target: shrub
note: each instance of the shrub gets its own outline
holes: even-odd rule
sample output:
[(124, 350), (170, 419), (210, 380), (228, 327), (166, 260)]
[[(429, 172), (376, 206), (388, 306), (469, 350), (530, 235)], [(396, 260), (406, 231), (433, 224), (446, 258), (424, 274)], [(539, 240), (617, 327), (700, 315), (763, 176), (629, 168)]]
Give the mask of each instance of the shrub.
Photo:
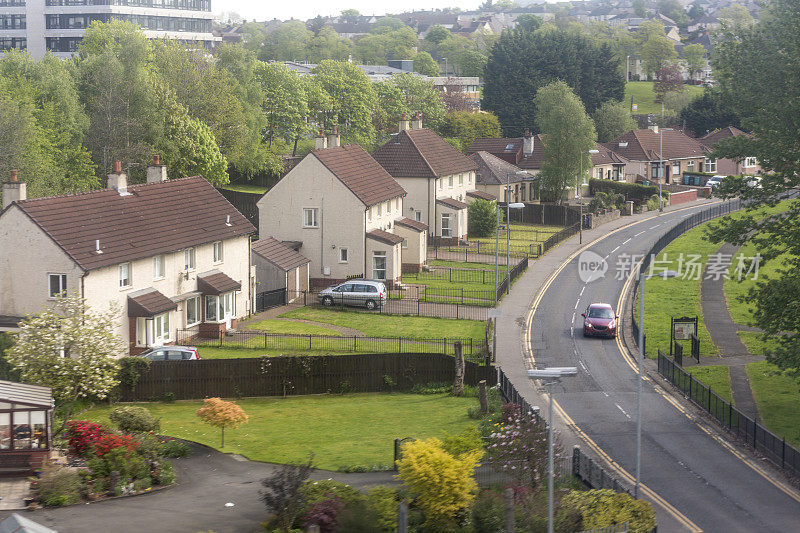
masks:
[(316, 502), (309, 507), (302, 521), (303, 527), (306, 531), (312, 525), (318, 525), (320, 533), (335, 533), (337, 530), (337, 521), (340, 513), (345, 505), (339, 498), (331, 497), (326, 499)]
[(119, 430), (128, 433), (137, 433), (154, 432), (160, 429), (160, 421), (152, 415), (148, 409), (140, 406), (120, 406), (113, 409), (109, 415), (111, 422), (115, 424)]
[(443, 448), (446, 452), (455, 457), (459, 457), (467, 453), (479, 451), (483, 455), (483, 441), (476, 427), (469, 427), (459, 434), (453, 435), (447, 435), (443, 440)]
[(100, 457), (102, 457), (112, 451), (119, 448), (125, 449), (131, 452), (135, 451), (139, 446), (139, 442), (133, 437), (129, 435), (120, 435), (109, 433), (100, 436), (94, 444), (93, 449), (93, 453)]
[(120, 366), (118, 375), (119, 377), (120, 383), (128, 387), (133, 390), (138, 383), (139, 378), (141, 374), (149, 369), (151, 363), (150, 359), (143, 357), (124, 357), (119, 360)]
[(151, 464), (151, 476), (154, 483), (158, 485), (169, 485), (174, 482), (175, 476), (173, 466), (170, 461), (162, 460)]
[(496, 230), (497, 206), (496, 202), (480, 199), (476, 199), (468, 206), (468, 234), (472, 237), (488, 237), (494, 234)]
[[(375, 510), (365, 502), (361, 501), (352, 503), (346, 506), (341, 512), (338, 517), (338, 527), (336, 531), (352, 533), (380, 533), (385, 530), (379, 525), (380, 517)], [(395, 529), (388, 531), (397, 531)]]
[[(657, 194), (650, 197), (647, 201), (647, 208), (649, 211), (653, 211), (658, 209), (659, 207), (659, 198)], [(661, 205), (664, 205), (663, 201)]]
[(628, 522), (631, 533), (645, 533), (651, 531), (656, 526), (655, 513), (650, 503), (643, 500), (635, 500), (629, 494), (617, 493), (608, 489), (602, 490), (572, 491), (563, 498), (559, 505), (563, 508), (571, 507), (580, 511), (583, 521), (582, 528), (587, 530)]
[(234, 428), (243, 423), (247, 422), (249, 417), (236, 403), (223, 400), (219, 398), (208, 398), (204, 400), (204, 406), (197, 410), (196, 415), (204, 422), (212, 426), (221, 428), (222, 432), (221, 447), (224, 447), (224, 432), (226, 427), (230, 427)]
[(127, 447), (122, 446), (110, 449), (107, 453), (89, 459), (86, 464), (91, 470), (94, 477), (106, 477), (110, 476), (112, 472), (118, 472), (120, 481), (124, 483), (141, 479), (149, 478), (151, 472), (148, 464), (143, 457)]
[[(546, 479), (548, 448), (548, 440), (546, 424), (534, 415), (529, 413), (523, 413), (518, 409), (506, 408), (503, 420), (489, 436), (489, 443), (487, 447), (487, 453), (491, 460), (494, 468), (511, 476), (521, 484), (529, 486), (535, 486), (542, 480)], [(553, 445), (555, 449), (555, 457), (560, 457), (562, 452), (561, 446), (557, 442)]]
[(44, 470), (39, 480), (37, 489), (40, 500), (44, 505), (51, 506), (61, 506), (70, 505), (76, 503), (80, 500), (81, 490), (81, 478), (78, 472), (70, 469), (59, 467), (52, 467)]
[(105, 426), (93, 422), (72, 420), (67, 422), (65, 434), (68, 440), (69, 449), (70, 453), (85, 458), (91, 454), (95, 445), (104, 435), (109, 434), (108, 430)]
[(273, 525), (284, 531), (288, 531), (298, 513), (303, 509), (304, 495), (300, 489), (311, 473), (312, 463), (309, 459), (308, 463), (297, 465), (283, 465), (268, 477), (262, 480), (264, 490), (260, 491), (260, 496), (271, 515), (267, 522), (269, 525)]
[(369, 490), (367, 494), (367, 506), (374, 511), (377, 516), (376, 524), (380, 527), (381, 531), (389, 532), (393, 532), (397, 530), (397, 515), (398, 511), (397, 492), (395, 489), (389, 486), (378, 486)]
[(478, 451), (464, 454), (457, 458), (444, 451), (440, 439), (432, 438), (409, 442), (404, 445), (402, 457), (398, 462), (398, 472), (397, 476), (417, 499), (417, 504), (425, 515), (425, 524), (430, 527), (441, 527), (447, 524), (452, 524), (458, 512), (468, 507), (474, 496), (477, 486), (474, 477), (474, 470), (482, 453)]
[(595, 196), (600, 192), (621, 194), (627, 200), (633, 200), (644, 201), (648, 199), (652, 196), (658, 194), (658, 186), (647, 186), (635, 183), (619, 182), (603, 179), (598, 179), (592, 178), (590, 181), (590, 195)]
[(185, 442), (168, 437), (161, 444), (160, 450), (159, 452), (162, 457), (173, 458), (187, 457), (191, 452), (191, 448)]
[(363, 501), (367, 498), (359, 490), (349, 485), (330, 479), (325, 480), (307, 481), (299, 488), (306, 506), (304, 510), (307, 513), (311, 506), (330, 498), (334, 497), (340, 500), (344, 505), (348, 505), (354, 502)]
[(492, 491), (481, 491), (471, 506), (471, 515), (473, 528), (475, 533), (493, 533), (505, 530), (504, 507), (502, 496)]

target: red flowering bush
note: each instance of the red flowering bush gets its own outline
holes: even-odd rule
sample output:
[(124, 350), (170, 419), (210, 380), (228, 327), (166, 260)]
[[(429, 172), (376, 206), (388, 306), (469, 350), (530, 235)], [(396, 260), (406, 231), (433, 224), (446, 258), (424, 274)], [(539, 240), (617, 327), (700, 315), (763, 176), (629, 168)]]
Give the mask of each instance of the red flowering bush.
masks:
[(77, 456), (85, 458), (91, 453), (93, 448), (100, 440), (104, 435), (108, 435), (109, 431), (105, 426), (93, 422), (73, 420), (67, 422), (65, 431), (68, 441), (70, 453)]
[(102, 436), (94, 443), (94, 452), (98, 457), (102, 457), (109, 452), (118, 448), (125, 448), (131, 452), (135, 451), (139, 446), (139, 442), (129, 435), (120, 435), (108, 433)]

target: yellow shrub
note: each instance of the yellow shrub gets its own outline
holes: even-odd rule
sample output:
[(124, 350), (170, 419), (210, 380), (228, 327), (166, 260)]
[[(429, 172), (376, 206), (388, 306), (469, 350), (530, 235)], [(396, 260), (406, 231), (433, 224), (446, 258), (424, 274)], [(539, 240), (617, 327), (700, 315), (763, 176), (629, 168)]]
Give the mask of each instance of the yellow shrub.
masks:
[(560, 507), (573, 507), (581, 512), (583, 520), (583, 530), (589, 530), (628, 522), (630, 533), (648, 533), (656, 526), (655, 513), (650, 503), (642, 500), (635, 500), (629, 494), (617, 493), (612, 490), (604, 489), (605, 490), (572, 491), (563, 498), (560, 503)]

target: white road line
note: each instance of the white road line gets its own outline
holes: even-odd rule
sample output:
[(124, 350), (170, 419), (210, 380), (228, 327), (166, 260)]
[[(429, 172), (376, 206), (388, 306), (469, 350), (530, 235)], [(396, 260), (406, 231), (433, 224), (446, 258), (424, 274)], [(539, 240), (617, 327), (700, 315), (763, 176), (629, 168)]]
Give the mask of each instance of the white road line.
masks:
[(591, 374), (590, 373), (585, 365), (582, 360), (579, 360), (579, 363), (580, 365), (587, 374)]
[(574, 323), (576, 315), (575, 311), (574, 313), (573, 311), (572, 319), (572, 323)]
[(614, 253), (621, 247), (619, 246), (618, 246), (612, 250), (609, 255)]
[(586, 287), (586, 285), (584, 285), (581, 290), (580, 292), (580, 296), (582, 296)]
[(607, 397), (609, 397), (609, 394), (607, 392), (603, 391), (603, 394)]
[(576, 310), (580, 302), (580, 300), (577, 300), (575, 304), (575, 305), (574, 309)]
[(648, 230), (652, 230), (660, 226), (662, 224), (658, 224), (649, 228), (648, 229)]
[(629, 419), (631, 418), (620, 405), (615, 403), (616, 407)]
[(623, 242), (622, 245), (623, 245), (629, 242), (630, 240), (631, 242), (631, 238), (629, 238)]
[(644, 231), (640, 232), (634, 235), (634, 237), (638, 237), (638, 236), (643, 234), (647, 231)]

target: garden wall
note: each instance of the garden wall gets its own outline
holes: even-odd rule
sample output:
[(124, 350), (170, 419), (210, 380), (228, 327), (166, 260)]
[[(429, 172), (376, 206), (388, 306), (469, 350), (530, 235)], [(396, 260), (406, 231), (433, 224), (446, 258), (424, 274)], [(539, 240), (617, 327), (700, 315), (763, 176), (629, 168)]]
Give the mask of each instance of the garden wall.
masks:
[(686, 191), (678, 192), (674, 192), (670, 194), (669, 201), (669, 205), (675, 205), (693, 201), (697, 200), (698, 195), (697, 193), (697, 189), (691, 189)]
[(601, 214), (593, 213), (588, 213), (584, 215), (584, 229), (593, 229), (603, 224), (619, 219), (621, 216), (620, 210), (614, 209)]
[[(418, 384), (450, 382), (454, 379), (454, 357), (438, 354), (356, 354), (338, 356), (297, 356), (152, 362), (147, 370), (142, 371), (134, 388), (124, 382), (119, 389), (121, 401), (142, 401), (168, 399), (198, 399), (210, 397), (234, 397), (280, 396), (354, 392), (384, 392), (409, 390)], [(497, 383), (495, 367), (465, 361), (465, 384), (476, 385), (481, 380), (486, 380), (489, 387)]]

